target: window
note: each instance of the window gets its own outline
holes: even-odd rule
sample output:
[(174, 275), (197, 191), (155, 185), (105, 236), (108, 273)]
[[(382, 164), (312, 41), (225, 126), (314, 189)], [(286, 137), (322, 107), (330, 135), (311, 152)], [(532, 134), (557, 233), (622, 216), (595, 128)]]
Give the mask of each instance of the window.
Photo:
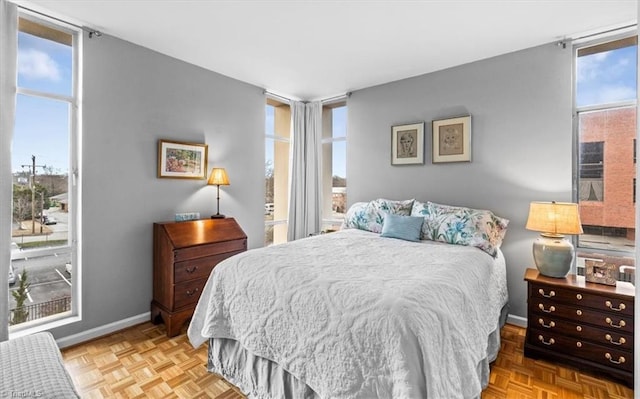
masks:
[(636, 230), (635, 225), (635, 158), (637, 78), (637, 36), (627, 36), (590, 43), (576, 47), (576, 115), (577, 181), (576, 191), (584, 233), (578, 237), (578, 262), (579, 272), (586, 258), (602, 260), (628, 266), (633, 264), (633, 255)]
[[(265, 236), (264, 240), (265, 246), (287, 242), (290, 144), (291, 114), (289, 105), (268, 98), (266, 106), (265, 155)], [(347, 109), (345, 101), (323, 105), (322, 124), (322, 166), (323, 214), (322, 227), (323, 231), (339, 229), (343, 221), (347, 203), (346, 168), (346, 127)]]
[(289, 105), (268, 99), (266, 106), (265, 158), (265, 236), (264, 240), (265, 246), (287, 242), (288, 216), (289, 165), (290, 147), (290, 134), (291, 114)]
[(18, 27), (18, 82), (15, 126), (12, 147), (13, 200), (12, 209), (11, 268), (14, 272), (14, 279), (10, 277), (9, 316), (10, 331), (33, 327), (79, 314), (78, 259), (76, 248), (78, 238), (76, 226), (80, 203), (76, 201), (77, 185), (77, 134), (76, 130), (79, 111), (78, 92), (78, 52), (80, 36), (76, 30), (21, 12)]
[(322, 174), (323, 188), (323, 230), (336, 230), (340, 228), (345, 216), (347, 204), (346, 154), (346, 128), (347, 108), (345, 102), (323, 106), (323, 133), (322, 138), (323, 170)]

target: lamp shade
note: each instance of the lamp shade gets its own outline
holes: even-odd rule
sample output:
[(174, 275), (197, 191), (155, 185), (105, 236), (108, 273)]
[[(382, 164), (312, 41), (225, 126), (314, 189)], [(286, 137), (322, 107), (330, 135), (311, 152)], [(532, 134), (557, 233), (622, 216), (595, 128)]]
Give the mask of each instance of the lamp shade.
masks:
[(212, 168), (209, 179), (207, 184), (210, 185), (230, 185), (229, 180), (225, 169), (223, 168)]
[(580, 220), (578, 204), (574, 203), (552, 202), (531, 202), (528, 219), (526, 225), (526, 229), (541, 232), (551, 236), (560, 236), (564, 234), (582, 234), (583, 232)]

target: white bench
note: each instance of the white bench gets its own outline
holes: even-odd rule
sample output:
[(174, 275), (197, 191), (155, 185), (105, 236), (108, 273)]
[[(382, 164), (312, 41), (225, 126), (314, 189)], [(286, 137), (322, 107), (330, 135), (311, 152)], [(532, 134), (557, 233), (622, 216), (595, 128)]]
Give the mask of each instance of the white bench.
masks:
[(68, 399), (80, 397), (75, 389), (71, 378), (64, 366), (61, 354), (53, 337), (49, 332), (42, 332), (2, 342), (0, 342), (0, 398), (35, 398)]

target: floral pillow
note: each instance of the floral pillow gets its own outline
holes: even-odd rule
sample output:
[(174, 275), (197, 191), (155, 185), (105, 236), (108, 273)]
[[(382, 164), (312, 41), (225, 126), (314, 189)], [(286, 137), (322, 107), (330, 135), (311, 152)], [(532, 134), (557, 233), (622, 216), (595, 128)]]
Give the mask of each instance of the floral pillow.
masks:
[(384, 222), (384, 218), (386, 214), (392, 214), (406, 216), (410, 216), (414, 200), (397, 201), (384, 199), (377, 199), (367, 203), (363, 202), (356, 202), (348, 210), (341, 228), (354, 228), (373, 232), (380, 233)]
[(423, 216), (425, 220), (422, 230), (423, 239), (443, 242), (460, 245), (474, 246), (479, 248), (491, 255), (495, 256), (504, 238), (509, 220), (499, 217), (487, 210), (480, 210), (462, 207), (456, 207), (429, 202), (425, 203), (415, 204), (412, 210), (412, 216)]

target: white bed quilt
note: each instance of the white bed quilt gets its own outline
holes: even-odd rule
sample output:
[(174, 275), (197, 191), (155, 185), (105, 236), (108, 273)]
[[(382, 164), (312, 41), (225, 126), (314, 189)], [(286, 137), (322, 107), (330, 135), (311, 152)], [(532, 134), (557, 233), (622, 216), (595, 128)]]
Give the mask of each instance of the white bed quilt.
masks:
[(477, 397), (489, 375), (486, 365), (488, 336), (496, 329), (501, 309), (507, 303), (506, 272), (505, 263), (501, 253), (495, 259), (477, 248), (424, 241), (417, 243), (388, 238), (360, 230), (344, 230), (271, 247), (252, 250), (227, 259), (215, 268), (206, 285), (189, 328), (189, 338), (195, 348), (210, 338), (228, 338), (236, 340), (252, 353), (273, 361), (308, 385), (323, 398), (436, 398)]

